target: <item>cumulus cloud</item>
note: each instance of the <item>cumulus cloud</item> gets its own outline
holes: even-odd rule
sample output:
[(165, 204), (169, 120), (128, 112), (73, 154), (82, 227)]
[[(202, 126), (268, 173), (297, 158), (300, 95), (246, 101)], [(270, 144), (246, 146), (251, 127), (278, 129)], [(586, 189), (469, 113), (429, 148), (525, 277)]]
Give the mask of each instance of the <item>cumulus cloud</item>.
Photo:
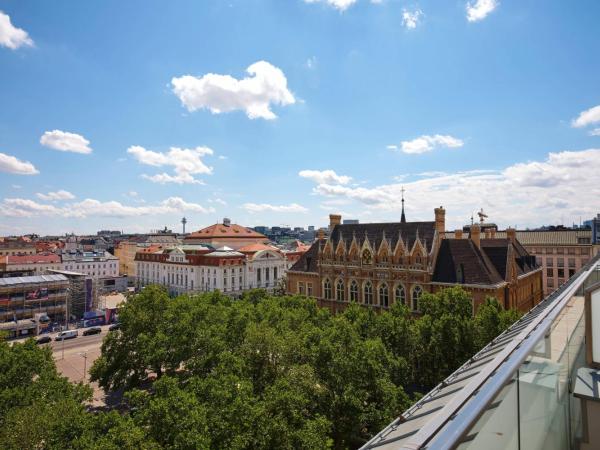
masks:
[(13, 174), (24, 175), (34, 175), (40, 172), (35, 168), (33, 164), (27, 161), (22, 161), (17, 158), (13, 156), (2, 153), (0, 153), (0, 171), (9, 173)]
[(317, 170), (303, 170), (299, 172), (299, 176), (305, 178), (309, 179), (316, 183), (321, 184), (348, 184), (352, 179), (351, 177), (343, 175), (338, 175), (335, 171), (331, 170), (325, 170), (321, 171)]
[(482, 20), (495, 10), (499, 3), (497, 0), (478, 0), (474, 1), (469, 1), (466, 5), (467, 20), (470, 22), (474, 22)]
[(136, 160), (142, 164), (157, 167), (172, 166), (175, 173), (172, 175), (165, 172), (153, 175), (142, 174), (142, 177), (156, 183), (165, 184), (165, 183), (188, 184), (202, 184), (202, 181), (195, 178), (194, 174), (212, 174), (213, 168), (205, 164), (202, 159), (205, 156), (214, 154), (213, 150), (207, 147), (198, 147), (191, 149), (184, 149), (175, 147), (171, 147), (168, 152), (158, 152), (146, 149), (140, 146), (130, 146), (127, 153), (133, 156)]
[(246, 71), (250, 76), (241, 79), (237, 79), (229, 75), (224, 75), (209, 73), (199, 77), (188, 75), (173, 78), (171, 82), (174, 94), (179, 98), (182, 104), (191, 112), (201, 109), (209, 109), (213, 115), (242, 109), (250, 119), (261, 118), (271, 120), (277, 117), (271, 109), (271, 104), (283, 106), (295, 103), (295, 97), (287, 86), (287, 80), (282, 70), (265, 61), (259, 61), (247, 67)]
[(63, 190), (53, 192), (49, 192), (46, 194), (41, 193), (37, 193), (36, 196), (41, 199), (47, 201), (52, 201), (71, 200), (75, 198), (73, 194), (67, 191)]
[(329, 199), (347, 199), (361, 204), (363, 209), (381, 214), (392, 214), (391, 219), (398, 219), (401, 206), (401, 188), (406, 188), (406, 206), (409, 220), (431, 220), (431, 208), (440, 205), (446, 207), (450, 227), (457, 227), (466, 224), (472, 213), (482, 207), (489, 211), (491, 219), (504, 226), (517, 224), (522, 227), (556, 223), (563, 217), (578, 220), (579, 216), (590, 217), (596, 214), (597, 200), (600, 196), (600, 185), (597, 181), (597, 175), (600, 171), (600, 149), (548, 153), (547, 159), (514, 164), (501, 170), (478, 170), (449, 173), (434, 173), (416, 180), (399, 183), (384, 184), (372, 187), (354, 187), (331, 184), (319, 184), (313, 188), (314, 193)]
[(287, 205), (273, 205), (265, 203), (260, 204), (252, 203), (245, 203), (243, 206), (244, 209), (251, 213), (255, 213), (267, 211), (277, 212), (292, 213), (304, 213), (308, 212), (308, 209), (298, 204), (294, 203)]
[(596, 128), (592, 130), (589, 133), (589, 135), (594, 136), (600, 136), (600, 128)]
[(13, 50), (23, 46), (28, 46), (30, 47), (34, 45), (33, 40), (29, 37), (27, 32), (22, 29), (15, 27), (11, 22), (10, 16), (0, 11), (0, 45)]
[(404, 9), (402, 16), (402, 25), (408, 29), (415, 29), (418, 25), (423, 15), (423, 11), (418, 8), (412, 10)]
[(205, 207), (199, 204), (187, 202), (179, 197), (170, 197), (154, 205), (132, 206), (123, 204), (117, 201), (101, 201), (94, 199), (87, 199), (60, 207), (54, 205), (39, 203), (30, 199), (16, 198), (6, 198), (0, 204), (0, 216), (19, 217), (54, 216), (82, 218), (99, 216), (106, 217), (136, 217), (144, 215), (160, 215), (187, 212), (210, 213), (216, 212), (213, 207)]
[[(401, 142), (401, 151), (408, 154), (420, 154), (432, 151), (433, 150), (438, 147), (456, 148), (464, 146), (464, 141), (449, 135), (441, 135), (437, 134), (435, 135), (423, 135), (412, 140)], [(391, 145), (387, 148), (393, 149)]]
[[(598, 105), (582, 112), (579, 115), (576, 119), (573, 119), (572, 124), (573, 127), (580, 128), (600, 123), (600, 105)], [(600, 131), (597, 129), (593, 131)]]
[(70, 152), (85, 154), (89, 154), (93, 151), (89, 146), (90, 142), (82, 136), (78, 134), (56, 130), (51, 131), (46, 131), (40, 139), (40, 143), (45, 146), (59, 151)]
[[(335, 8), (341, 11), (345, 10), (354, 4), (358, 0), (303, 0), (307, 3), (323, 3)], [(377, 1), (372, 1), (373, 3), (377, 3)]]

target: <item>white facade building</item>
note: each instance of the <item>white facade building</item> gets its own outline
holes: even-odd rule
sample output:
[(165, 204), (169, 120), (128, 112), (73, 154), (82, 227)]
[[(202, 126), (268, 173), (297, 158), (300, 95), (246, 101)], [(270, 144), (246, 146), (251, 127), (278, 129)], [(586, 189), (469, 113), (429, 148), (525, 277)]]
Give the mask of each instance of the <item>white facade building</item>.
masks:
[(108, 252), (91, 252), (71, 251), (62, 253), (62, 266), (59, 270), (82, 273), (95, 279), (109, 277), (117, 277), (119, 274), (119, 259)]
[(252, 244), (237, 251), (224, 247), (215, 250), (199, 245), (184, 245), (171, 249), (154, 251), (150, 248), (137, 253), (136, 257), (137, 285), (142, 286), (153, 284), (158, 284), (166, 287), (170, 293), (175, 295), (183, 293), (219, 291), (233, 295), (241, 294), (245, 290), (256, 288), (272, 289), (277, 285), (277, 281), (284, 275), (286, 268), (285, 256), (277, 249), (263, 244)]

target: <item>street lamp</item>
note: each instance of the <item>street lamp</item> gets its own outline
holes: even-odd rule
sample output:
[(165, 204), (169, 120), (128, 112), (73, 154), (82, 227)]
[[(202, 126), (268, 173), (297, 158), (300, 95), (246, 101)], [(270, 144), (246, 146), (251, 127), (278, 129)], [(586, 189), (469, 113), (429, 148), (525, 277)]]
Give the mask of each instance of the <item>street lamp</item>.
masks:
[(82, 381), (85, 381), (86, 376), (87, 372), (86, 373), (87, 367), (87, 359), (88, 355), (86, 350), (85, 352), (78, 353), (78, 355), (84, 358), (84, 367), (82, 377)]

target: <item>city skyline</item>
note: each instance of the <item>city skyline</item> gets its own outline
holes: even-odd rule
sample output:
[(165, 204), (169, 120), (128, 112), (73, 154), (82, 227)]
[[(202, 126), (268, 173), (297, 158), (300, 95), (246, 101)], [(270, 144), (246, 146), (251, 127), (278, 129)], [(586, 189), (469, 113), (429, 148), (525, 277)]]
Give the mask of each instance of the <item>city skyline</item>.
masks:
[(0, 1), (0, 99), (0, 234), (38, 234), (93, 233), (102, 228), (144, 233), (164, 226), (179, 231), (181, 217), (187, 217), (189, 232), (228, 218), (242, 225), (324, 226), (330, 212), (364, 222), (399, 221), (401, 189), (405, 188), (407, 220), (428, 220), (434, 207), (446, 207), (448, 229), (460, 228), (482, 207), (500, 228), (579, 223), (596, 215), (600, 189), (593, 180), (600, 167), (600, 63), (592, 57), (600, 38), (595, 22), (600, 6), (591, 2), (578, 9), (556, 0), (540, 6), (533, 2), (462, 1), (449, 3), (372, 0), (181, 2), (177, 8), (164, 8), (157, 2), (93, 4)]

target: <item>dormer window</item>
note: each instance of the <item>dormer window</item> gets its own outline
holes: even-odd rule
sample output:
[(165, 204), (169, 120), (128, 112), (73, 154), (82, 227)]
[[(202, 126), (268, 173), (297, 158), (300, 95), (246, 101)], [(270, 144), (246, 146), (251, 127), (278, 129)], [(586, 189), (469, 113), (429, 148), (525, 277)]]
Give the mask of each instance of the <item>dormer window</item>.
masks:
[(371, 265), (372, 263), (372, 256), (371, 252), (367, 249), (365, 249), (362, 254), (362, 264), (365, 265)]

